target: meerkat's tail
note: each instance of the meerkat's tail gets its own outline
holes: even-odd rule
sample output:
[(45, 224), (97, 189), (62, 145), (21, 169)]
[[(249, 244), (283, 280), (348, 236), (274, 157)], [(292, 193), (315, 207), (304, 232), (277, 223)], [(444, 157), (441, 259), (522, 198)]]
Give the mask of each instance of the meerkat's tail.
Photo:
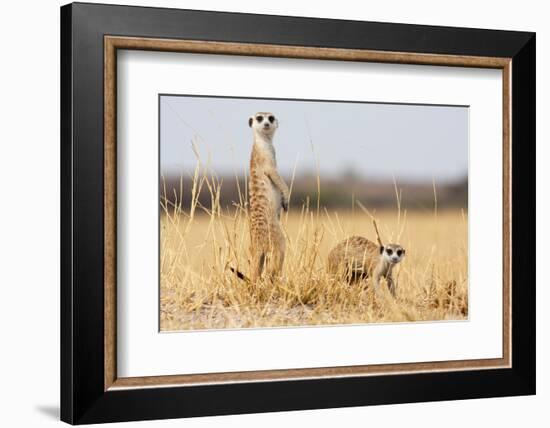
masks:
[(373, 217), (372, 220), (377, 237), (377, 241), (380, 246), (383, 247), (383, 243), (381, 239), (380, 234), (378, 230), (377, 223), (375, 219)]
[(240, 279), (248, 283), (250, 283), (250, 279), (248, 277), (238, 270), (230, 266), (229, 269)]

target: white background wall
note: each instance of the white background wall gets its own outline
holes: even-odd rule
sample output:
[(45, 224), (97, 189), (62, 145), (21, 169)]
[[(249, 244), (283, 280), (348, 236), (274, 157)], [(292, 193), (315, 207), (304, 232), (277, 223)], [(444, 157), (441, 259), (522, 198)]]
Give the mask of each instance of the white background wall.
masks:
[[(0, 185), (2, 200), (0, 215), (0, 418), (2, 426), (42, 427), (58, 423), (59, 389), (59, 72), (59, 6), (64, 3), (56, 0), (28, 1), (3, 2), (0, 11), (1, 52), (0, 73)], [(550, 315), (544, 304), (550, 295), (542, 280), (544, 259), (550, 256), (545, 241), (550, 239), (548, 222), (550, 169), (546, 166), (550, 160), (548, 143), (549, 89), (550, 16), (543, 1), (465, 0), (457, 2), (393, 0), (373, 2), (346, 0), (323, 2), (218, 0), (160, 1), (125, 1), (129, 4), (349, 19), (537, 31), (537, 137), (538, 199), (537, 286), (538, 396), (532, 397), (508, 398), (325, 410), (149, 422), (141, 426), (231, 427), (328, 426), (350, 427), (359, 426), (457, 427), (490, 425), (502, 427), (529, 426), (547, 426), (550, 417), (544, 406), (550, 404), (549, 329)]]

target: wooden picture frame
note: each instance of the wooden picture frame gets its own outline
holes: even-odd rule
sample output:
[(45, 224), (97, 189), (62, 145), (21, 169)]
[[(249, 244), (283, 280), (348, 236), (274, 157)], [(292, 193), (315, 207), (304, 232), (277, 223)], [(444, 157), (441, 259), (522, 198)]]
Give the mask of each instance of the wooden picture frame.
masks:
[[(520, 256), (535, 245), (535, 34), (529, 33), (239, 14), (75, 3), (61, 8), (61, 189), (62, 193), (61, 244), (61, 419), (74, 424), (378, 404), (531, 394), (535, 393), (535, 260)], [(503, 80), (503, 291), (503, 358), (398, 364), (313, 368), (131, 378), (116, 376), (116, 53), (118, 49), (376, 62), (502, 69)]]

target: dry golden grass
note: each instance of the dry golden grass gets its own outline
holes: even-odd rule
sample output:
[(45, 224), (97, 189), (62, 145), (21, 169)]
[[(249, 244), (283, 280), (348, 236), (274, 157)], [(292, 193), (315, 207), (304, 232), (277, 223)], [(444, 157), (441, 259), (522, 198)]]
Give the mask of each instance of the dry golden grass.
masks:
[[(318, 208), (293, 207), (291, 202), (290, 214), (283, 214), (282, 223), (287, 239), (287, 248), (282, 278), (274, 284), (263, 282), (252, 285), (238, 279), (227, 267), (233, 266), (247, 274), (249, 269), (249, 238), (245, 198), (234, 207), (222, 209), (218, 203), (221, 185), (216, 179), (200, 176), (197, 168), (193, 193), (194, 202), (201, 187), (209, 190), (212, 196), (211, 207), (202, 207), (195, 202), (188, 207), (171, 204), (163, 197), (160, 240), (160, 302), (161, 330), (215, 329), (385, 322), (399, 322), (466, 319), (468, 310), (467, 215), (461, 210), (448, 210), (440, 212), (401, 211), (398, 189), (396, 210), (371, 213), (357, 204), (357, 209), (343, 212), (328, 212)], [(387, 289), (375, 297), (367, 281), (352, 285), (331, 277), (325, 270), (326, 258), (332, 246), (347, 236), (358, 234), (376, 241), (371, 215), (377, 219), (383, 242), (399, 242), (407, 249), (407, 257), (394, 271), (398, 286), (396, 299), (392, 298)]]

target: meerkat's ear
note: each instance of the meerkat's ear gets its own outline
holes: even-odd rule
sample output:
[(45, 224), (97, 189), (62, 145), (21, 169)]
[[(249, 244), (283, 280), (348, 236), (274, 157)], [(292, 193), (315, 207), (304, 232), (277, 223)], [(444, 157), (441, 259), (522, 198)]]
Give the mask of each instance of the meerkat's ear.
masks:
[(250, 117), (248, 120), (249, 127), (251, 127), (253, 122), (253, 117)]
[(380, 246), (380, 253), (381, 255), (384, 251), (384, 246)]

